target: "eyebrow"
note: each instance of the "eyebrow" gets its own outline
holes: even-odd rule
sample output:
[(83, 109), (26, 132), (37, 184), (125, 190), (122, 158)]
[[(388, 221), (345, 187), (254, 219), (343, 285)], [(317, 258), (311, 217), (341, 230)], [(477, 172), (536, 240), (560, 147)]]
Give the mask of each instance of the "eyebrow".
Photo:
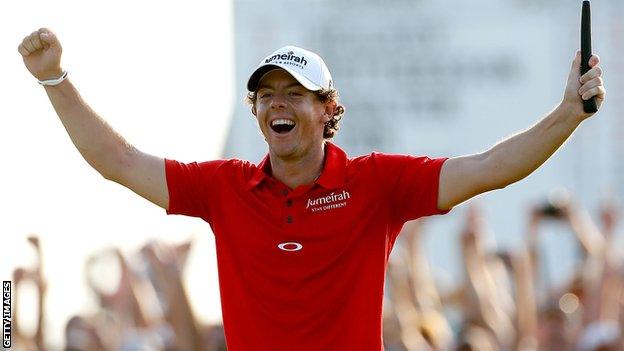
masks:
[[(259, 84), (257, 88), (257, 91), (264, 88), (265, 89), (273, 89), (273, 88), (266, 84)], [(297, 86), (299, 86), (304, 87), (298, 82), (296, 81), (286, 86), (285, 88), (291, 88)]]

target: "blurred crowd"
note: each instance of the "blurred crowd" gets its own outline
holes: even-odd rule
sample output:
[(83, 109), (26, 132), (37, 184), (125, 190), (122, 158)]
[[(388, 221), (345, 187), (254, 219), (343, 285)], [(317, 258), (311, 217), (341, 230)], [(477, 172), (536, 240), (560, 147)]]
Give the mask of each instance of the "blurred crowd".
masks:
[[(469, 206), (463, 229), (459, 235), (465, 279), (454, 290), (441, 293), (435, 282), (422, 245), (425, 221), (420, 220), (406, 224), (400, 237), (403, 242), (393, 256), (388, 269), (389, 290), (384, 313), (384, 332), (386, 351), (427, 350), (487, 351), (494, 350), (568, 350), (591, 351), (624, 350), (622, 337), (623, 317), (619, 310), (623, 304), (622, 289), (624, 270), (617, 249), (614, 232), (620, 215), (617, 203), (611, 199), (602, 203), (596, 220), (592, 219), (587, 209), (571, 199), (567, 192), (555, 192), (548, 201), (533, 206), (527, 213), (527, 223), (521, 243), (512, 250), (501, 250), (485, 245), (492, 233), (488, 231), (485, 219), (476, 206)], [(544, 250), (539, 247), (540, 236), (549, 235), (546, 223), (554, 221), (567, 227), (578, 247), (573, 273), (560, 284), (555, 284), (543, 273), (545, 256), (558, 254), (557, 250)]]
[[(595, 220), (584, 207), (567, 196), (557, 196), (528, 210), (522, 244), (505, 251), (484, 245), (491, 235), (484, 217), (476, 206), (468, 205), (462, 231), (457, 237), (462, 255), (463, 281), (457, 282), (452, 290), (439, 288), (424, 248), (427, 218), (407, 223), (398, 239), (388, 267), (386, 295), (384, 299), (384, 338), (386, 351), (441, 350), (519, 350), (576, 350), (583, 351), (624, 350), (622, 334), (624, 322), (621, 312), (624, 268), (617, 253), (614, 233), (621, 211), (615, 201), (604, 201)], [(205, 350), (209, 351), (226, 350), (222, 325), (203, 325), (197, 319), (184, 287), (183, 272), (193, 242), (175, 245), (155, 241), (146, 244), (136, 252), (126, 255), (114, 248), (95, 253), (86, 264), (87, 285), (97, 299), (99, 309), (96, 313), (72, 316), (65, 324), (65, 349), (69, 351), (90, 350)], [(14, 285), (13, 350), (46, 350), (44, 337), (46, 282), (43, 272), (39, 239), (30, 236), (29, 241), (40, 259), (33, 267), (15, 269), (13, 279)], [(557, 253), (540, 249), (540, 236), (550, 235), (543, 224), (554, 221), (568, 227), (578, 245), (575, 272), (561, 284), (553, 284), (542, 271), (546, 256)], [(27, 281), (35, 285), (38, 293), (36, 332), (26, 335), (18, 323), (18, 301), (20, 285)], [(102, 283), (102, 275), (112, 263), (118, 268), (117, 281), (113, 288)]]
[[(192, 246), (191, 241), (176, 245), (153, 241), (143, 246), (140, 250), (126, 257), (119, 249), (113, 248), (100, 251), (88, 258), (85, 269), (87, 285), (97, 300), (98, 310), (93, 313), (72, 316), (65, 324), (65, 351), (94, 351), (115, 350), (126, 351), (189, 350), (222, 351), (226, 350), (222, 325), (206, 325), (199, 323), (190, 303), (183, 280), (183, 271)], [(37, 252), (38, 262), (33, 268), (19, 268), (14, 271), (12, 348), (16, 350), (39, 351), (50, 349), (44, 339), (44, 305), (47, 285), (42, 268), (41, 251), (38, 238), (30, 236), (29, 241)], [(36, 285), (38, 300), (36, 331), (27, 336), (18, 325), (20, 286), (27, 281)], [(117, 277), (117, 283), (111, 285), (108, 278), (112, 275)], [(117, 274), (111, 274), (112, 269)]]

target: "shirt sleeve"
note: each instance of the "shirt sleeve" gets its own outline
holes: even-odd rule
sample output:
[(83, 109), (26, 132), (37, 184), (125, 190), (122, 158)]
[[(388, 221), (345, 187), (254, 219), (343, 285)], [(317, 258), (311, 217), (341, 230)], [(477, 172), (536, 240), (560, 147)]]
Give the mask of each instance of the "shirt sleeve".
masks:
[(424, 156), (394, 155), (375, 153), (373, 155), (377, 169), (380, 174), (380, 179), (391, 208), (394, 218), (402, 223), (424, 216), (447, 213), (451, 210), (440, 211), (437, 206), (438, 198), (440, 172), (443, 164), (448, 158), (431, 158)]
[(211, 191), (211, 185), (215, 178), (216, 173), (219, 168), (224, 162), (223, 160), (198, 163), (197, 162), (187, 163), (183, 163), (173, 160), (165, 159), (165, 168), (169, 199), (169, 205), (167, 210), (167, 214), (178, 214), (202, 218), (210, 223), (210, 204), (211, 196), (214, 196)]

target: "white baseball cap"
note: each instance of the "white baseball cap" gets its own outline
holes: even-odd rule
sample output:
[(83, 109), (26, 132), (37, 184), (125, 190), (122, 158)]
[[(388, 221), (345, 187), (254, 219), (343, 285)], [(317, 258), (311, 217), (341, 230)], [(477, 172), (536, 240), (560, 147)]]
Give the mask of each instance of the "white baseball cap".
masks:
[(333, 84), (330, 72), (322, 58), (318, 55), (310, 51), (294, 46), (286, 46), (277, 50), (261, 61), (257, 68), (251, 75), (248, 81), (247, 86), (248, 91), (256, 91), (261, 78), (270, 71), (279, 68), (286, 70), (291, 75), (302, 85), (307, 89), (313, 91), (317, 91), (323, 89), (331, 89)]

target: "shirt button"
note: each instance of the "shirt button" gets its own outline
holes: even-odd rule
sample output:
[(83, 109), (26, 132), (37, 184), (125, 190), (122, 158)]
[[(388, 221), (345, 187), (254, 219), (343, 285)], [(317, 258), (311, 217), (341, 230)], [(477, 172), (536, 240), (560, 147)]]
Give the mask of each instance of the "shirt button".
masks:
[(292, 200), (288, 199), (286, 202), (286, 206), (291, 207), (293, 203)]
[(287, 216), (286, 221), (289, 225), (290, 224), (294, 221), (293, 220), (292, 216)]

